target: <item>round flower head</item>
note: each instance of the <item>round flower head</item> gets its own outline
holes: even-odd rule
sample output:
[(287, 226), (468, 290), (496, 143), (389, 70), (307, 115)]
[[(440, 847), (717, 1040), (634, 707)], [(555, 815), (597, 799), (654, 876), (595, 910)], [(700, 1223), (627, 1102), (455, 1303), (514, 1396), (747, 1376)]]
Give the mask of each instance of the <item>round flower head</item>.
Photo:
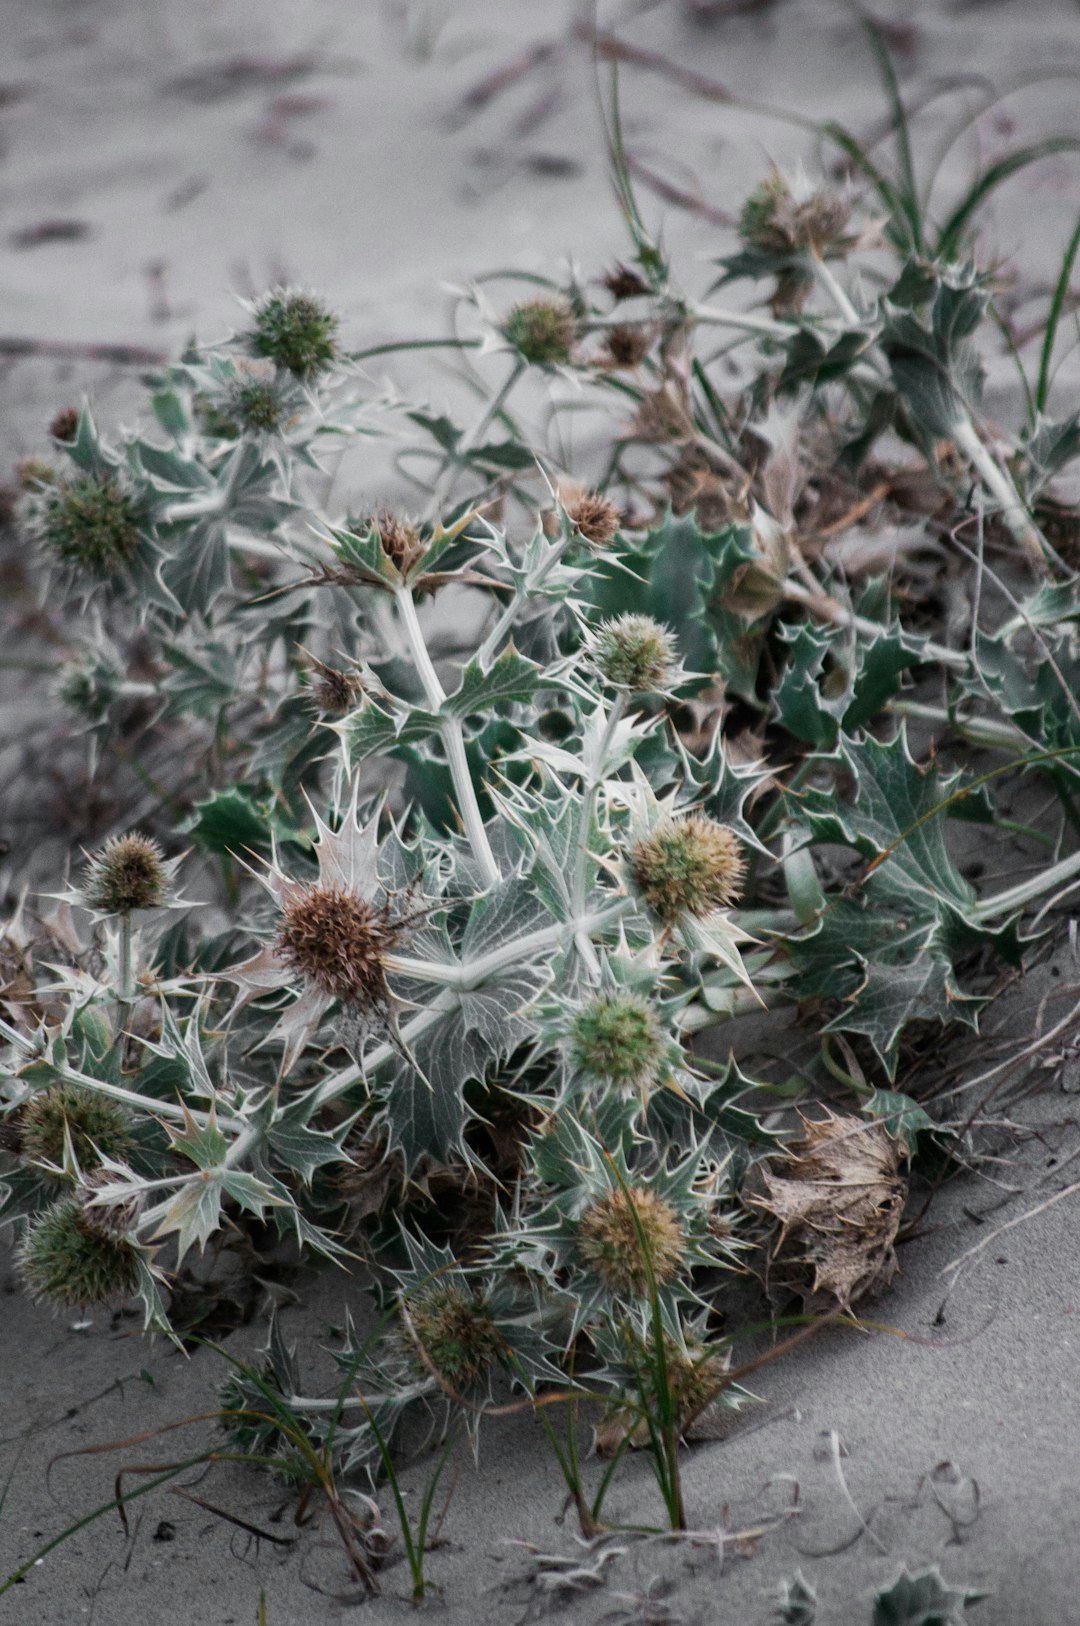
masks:
[(746, 200), (740, 217), (739, 234), (747, 245), (769, 255), (781, 258), (805, 249), (822, 253), (840, 238), (850, 218), (850, 208), (842, 197), (828, 189), (812, 190), (802, 177), (793, 185), (775, 169)]
[(654, 828), (635, 842), (628, 853), (631, 876), (646, 905), (667, 925), (673, 925), (685, 914), (701, 919), (717, 910), (729, 908), (739, 896), (746, 869), (738, 839), (731, 829), (699, 815), (663, 818)]
[(78, 1309), (132, 1296), (139, 1284), (139, 1247), (129, 1237), (105, 1231), (94, 1222), (78, 1198), (72, 1197), (59, 1201), (34, 1220), (20, 1244), (16, 1259), (17, 1267), (27, 1292), (35, 1302), (46, 1301), (61, 1309)]
[(266, 294), (254, 307), (254, 327), (250, 340), (254, 352), (301, 378), (309, 378), (326, 369), (336, 358), (338, 351), (336, 339), (340, 319), (317, 298), (298, 291), (275, 289)]
[(82, 897), (91, 909), (107, 915), (126, 915), (136, 910), (160, 908), (165, 904), (170, 871), (157, 841), (134, 832), (123, 836), (110, 838), (99, 852), (92, 856), (84, 873), (81, 889)]
[(88, 577), (107, 578), (132, 561), (139, 549), (142, 520), (138, 504), (132, 494), (112, 474), (80, 474), (46, 486), (33, 506), (33, 525), (47, 550), (61, 563)]
[(670, 687), (680, 676), (673, 633), (649, 616), (628, 614), (602, 623), (589, 637), (587, 644), (589, 660), (603, 681), (612, 687), (635, 693), (656, 693)]
[(272, 380), (249, 379), (235, 381), (226, 393), (224, 416), (243, 430), (254, 433), (274, 433), (281, 429), (288, 416), (288, 409)]
[(226, 975), (246, 989), (244, 1001), (262, 993), (293, 991), (298, 995), (283, 1011), (266, 1038), (284, 1040), (283, 1071), (289, 1071), (331, 1007), (338, 1002), (348, 1019), (364, 1026), (374, 1019), (392, 1023), (394, 1004), (386, 974), (396, 968), (393, 951), (419, 915), (396, 916), (382, 891), (377, 869), (378, 814), (362, 827), (357, 821), (358, 785), (338, 831), (331, 831), (316, 813), (318, 877), (312, 885), (292, 880), (281, 873), (276, 856), (268, 871), (257, 875), (280, 911), (272, 941)]
[(602, 277), (601, 281), (616, 301), (647, 295), (650, 291), (649, 285), (636, 271), (619, 262), (613, 269)]
[(306, 978), (330, 998), (376, 1006), (386, 997), (384, 958), (399, 940), (400, 930), (391, 920), (386, 904), (377, 906), (345, 887), (315, 885), (285, 903), (274, 941), (276, 955), (289, 969)]
[(21, 1151), (26, 1158), (64, 1168), (67, 1137), (80, 1170), (96, 1169), (103, 1157), (123, 1159), (134, 1145), (128, 1115), (116, 1102), (92, 1090), (79, 1085), (56, 1085), (32, 1097), (20, 1111)]
[(573, 1019), (570, 1031), (570, 1058), (575, 1067), (599, 1082), (620, 1089), (644, 1091), (656, 1083), (665, 1063), (667, 1046), (657, 1013), (650, 1002), (629, 990), (619, 989), (598, 995), (579, 1009)]
[(503, 1341), (492, 1317), (483, 1303), (455, 1283), (444, 1284), (437, 1282), (407, 1300), (406, 1307), (410, 1332), (408, 1352), (415, 1361), (418, 1345), (425, 1359), (450, 1389), (460, 1393), (475, 1387), (483, 1381), (502, 1352)]
[(577, 334), (577, 324), (572, 308), (564, 298), (528, 300), (512, 308), (506, 317), (503, 327), (503, 335), (525, 361), (536, 365), (551, 366), (569, 363)]
[(602, 365), (615, 369), (628, 369), (638, 366), (649, 352), (654, 338), (653, 330), (645, 325), (618, 324), (606, 330), (604, 336), (604, 349), (598, 359)]
[(624, 1190), (620, 1185), (595, 1200), (583, 1215), (579, 1232), (579, 1251), (584, 1262), (612, 1293), (627, 1297), (645, 1297), (654, 1286), (672, 1281), (684, 1260), (684, 1236), (675, 1207), (646, 1187), (630, 1186)]
[(567, 516), (585, 540), (595, 546), (602, 547), (611, 543), (619, 530), (620, 514), (615, 504), (598, 492), (582, 491), (567, 500), (564, 506)]

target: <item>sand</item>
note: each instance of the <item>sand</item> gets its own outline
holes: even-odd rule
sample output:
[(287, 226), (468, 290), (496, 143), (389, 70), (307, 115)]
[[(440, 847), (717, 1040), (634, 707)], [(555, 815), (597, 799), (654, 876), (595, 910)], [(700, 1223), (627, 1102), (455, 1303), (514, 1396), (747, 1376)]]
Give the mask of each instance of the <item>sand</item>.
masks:
[[(559, 274), (568, 259), (592, 276), (626, 250), (607, 180), (594, 68), (567, 0), (543, 9), (486, 0), (287, 4), (282, 0), (86, 0), (81, 5), (6, 0), (0, 90), (0, 442), (3, 460), (44, 450), (43, 427), (57, 408), (89, 389), (104, 423), (135, 411), (132, 370), (82, 354), (102, 342), (173, 353), (191, 331), (212, 339), (236, 319), (235, 297), (283, 277), (319, 288), (342, 309), (355, 344), (444, 333), (451, 288), (496, 265)], [(1077, 1320), (1080, 1315), (1080, 1197), (1067, 1197), (983, 1247), (950, 1285), (941, 1268), (1003, 1224), (1056, 1194), (1074, 1175), (1076, 1064), (1068, 1058), (1011, 1111), (1020, 1128), (1010, 1162), (986, 1170), (1020, 1196), (971, 1176), (952, 1181), (902, 1252), (902, 1272), (872, 1313), (897, 1334), (827, 1331), (753, 1380), (762, 1400), (723, 1441), (695, 1446), (684, 1463), (693, 1541), (613, 1539), (604, 1555), (578, 1546), (555, 1464), (531, 1418), (503, 1419), (484, 1431), (478, 1472), (463, 1454), (429, 1574), (440, 1590), (429, 1611), (450, 1622), (653, 1620), (766, 1626), (780, 1585), (799, 1569), (819, 1594), (818, 1626), (869, 1622), (871, 1594), (901, 1567), (939, 1563), (951, 1582), (989, 1590), (971, 1617), (987, 1626), (1077, 1619), (1080, 1555), (1073, 1523), (1080, 1483)], [(227, 1464), (180, 1481), (194, 1495), (266, 1532), (259, 1538), (167, 1489), (134, 1503), (127, 1535), (113, 1512), (67, 1541), (0, 1602), (0, 1620), (21, 1626), (256, 1623), (261, 1592), (270, 1626), (339, 1621), (360, 1606), (327, 1519), (295, 1529), (280, 1485)], [(0, 1577), (111, 1493), (116, 1466), (160, 1462), (191, 1447), (187, 1432), (75, 1459), (63, 1453), (140, 1434), (210, 1407), (221, 1363), (205, 1350), (186, 1360), (103, 1319), (80, 1331), (29, 1306), (3, 1265), (0, 1358), (6, 1404), (0, 1413)], [(851, 12), (826, 0), (790, 0), (703, 25), (677, 4), (602, 6), (600, 25), (742, 95), (871, 129), (882, 106)], [(1080, 16), (1065, 0), (991, 4), (878, 4), (894, 25), (904, 90), (917, 95), (952, 74), (1002, 85), (1051, 66), (1059, 76), (1002, 103), (954, 154), (941, 177), (946, 190), (1008, 145), (1074, 126)], [(714, 211), (733, 211), (770, 161), (813, 160), (803, 131), (691, 93), (638, 62), (621, 70), (625, 123), (632, 150), (653, 175)], [(988, 214), (984, 246), (1019, 271), (1018, 309), (1052, 276), (1080, 203), (1080, 160), (1063, 153), (1028, 173)], [(31, 683), (9, 685), (0, 704), (0, 773), (15, 838), (0, 877), (5, 884), (34, 866), (39, 839), (11, 780), (33, 720)], [(701, 287), (728, 240), (714, 222), (655, 195), (642, 193), (689, 285)], [(998, 1003), (988, 1027), (1011, 1038), (1033, 1033), (1044, 988), (1061, 997), (1078, 973), (1064, 954)], [(282, 1324), (308, 1347), (357, 1286), (305, 1275)], [(610, 1512), (626, 1522), (656, 1523), (661, 1512), (646, 1461), (636, 1458), (621, 1475)], [(412, 1618), (403, 1562), (382, 1571), (383, 1595), (361, 1605), (371, 1622)], [(436, 406), (459, 387), (434, 361), (421, 372), (381, 363), (372, 377), (417, 381)], [(928, 144), (970, 94), (959, 85), (925, 113)], [(524, 1544), (577, 1561), (577, 1577), (561, 1590)], [(532, 69), (483, 102), (475, 88), (533, 50)], [(366, 493), (388, 476), (376, 453), (351, 476)], [(227, 1341), (246, 1357), (266, 1334), (262, 1321)], [(991, 403), (1010, 409), (1006, 368), (991, 372)], [(430, 1460), (404, 1477), (414, 1505)]]

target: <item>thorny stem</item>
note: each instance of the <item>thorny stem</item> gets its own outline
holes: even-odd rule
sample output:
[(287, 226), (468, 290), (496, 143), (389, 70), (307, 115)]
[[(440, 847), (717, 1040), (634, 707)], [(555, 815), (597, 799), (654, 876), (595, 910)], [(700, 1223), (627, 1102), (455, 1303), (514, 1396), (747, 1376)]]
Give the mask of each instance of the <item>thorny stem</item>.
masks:
[[(783, 585), (783, 594), (788, 601), (801, 604), (819, 618), (833, 624), (851, 628), (867, 637), (877, 639), (884, 630), (880, 624), (851, 612), (841, 603), (824, 592), (815, 592), (803, 584), (788, 578)], [(922, 645), (927, 660), (935, 660), (955, 671), (965, 671), (969, 666), (969, 657), (964, 653), (928, 640)]]
[(132, 973), (132, 930), (130, 912), (124, 912), (120, 917), (120, 936), (119, 941), (120, 975), (119, 999), (122, 1005), (129, 1005), (135, 997)]
[[(497, 653), (502, 640), (510, 631), (522, 607), (524, 596), (519, 593), (515, 593), (478, 650), (476, 658), (482, 666), (487, 664)], [(546, 561), (536, 574), (530, 586), (531, 594), (536, 594), (548, 576), (575, 538), (575, 533), (568, 529), (557, 544), (553, 546)]]
[(466, 755), (462, 720), (441, 712), (446, 695), (433, 665), (424, 635), (420, 626), (412, 593), (407, 585), (403, 584), (395, 590), (395, 599), (410, 651), (429, 706), (439, 717), (439, 728), (458, 802), (458, 807), (473, 854), (479, 866), (484, 886), (491, 887), (499, 882), (501, 875), (488, 839)]
[(1032, 521), (1022, 500), (1007, 473), (1000, 466), (979, 437), (972, 423), (964, 417), (953, 429), (953, 439), (973, 465), (983, 484), (1000, 506), (1001, 519), (1017, 542), (1023, 547), (1031, 563), (1041, 572), (1045, 571), (1047, 557), (1045, 540)]
[[(626, 694), (620, 691), (616, 696), (608, 716), (597, 754), (598, 773), (590, 777), (585, 786), (582, 809), (581, 837), (576, 857), (571, 897), (575, 918), (583, 915), (586, 900), (590, 838), (598, 796), (603, 777), (603, 765), (616, 730), (626, 708)], [(589, 935), (583, 925), (575, 932), (575, 942), (578, 952), (588, 968), (595, 976), (599, 976), (599, 964)]]

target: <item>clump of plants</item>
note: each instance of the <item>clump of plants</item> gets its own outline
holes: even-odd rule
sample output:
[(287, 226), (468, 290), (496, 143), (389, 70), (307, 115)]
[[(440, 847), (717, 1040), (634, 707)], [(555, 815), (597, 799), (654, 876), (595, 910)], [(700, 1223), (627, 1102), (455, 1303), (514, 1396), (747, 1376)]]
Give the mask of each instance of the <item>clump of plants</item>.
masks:
[[(237, 1232), (350, 1264), (363, 1254), (382, 1313), (378, 1338), (359, 1337), (360, 1285), (337, 1358), (354, 1387), (338, 1404), (305, 1395), (280, 1338), (258, 1386), (231, 1395), (236, 1418), (266, 1414), (265, 1383), (348, 1470), (385, 1471), (402, 1428), (419, 1409), (477, 1432), (496, 1391), (595, 1403), (617, 1457), (633, 1442), (650, 1449), (670, 1518), (680, 1522), (679, 1441), (704, 1407), (746, 1401), (730, 1363), (732, 1278), (749, 1270), (846, 1310), (888, 1278), (910, 1156), (954, 1127), (919, 1087), (921, 1045), (975, 1024), (994, 970), (1024, 963), (1025, 918), (1080, 875), (1079, 514), (1053, 482), (1080, 452), (1080, 416), (1049, 417), (1055, 337), (1078, 239), (1065, 262), (1022, 423), (991, 429), (980, 412), (981, 353), (1001, 341), (994, 275), (975, 258), (976, 195), (941, 217), (919, 192), (904, 128), (892, 170), (833, 127), (847, 182), (763, 179), (707, 293), (688, 293), (642, 219), (617, 137), (611, 155), (631, 238), (624, 266), (494, 306), (490, 282), (466, 302), (473, 335), (458, 340), (488, 392), (471, 423), (380, 396), (346, 321), (313, 293), (271, 289), (230, 341), (199, 347), (149, 379), (145, 425), (108, 434), (85, 406), (27, 480), (18, 521), (68, 647), (54, 691), (103, 774), (135, 704), (164, 763), (156, 804), (84, 857), (65, 892), (21, 906), (3, 934), (0, 1217), (16, 1230), (26, 1290), (63, 1309), (139, 1293), (148, 1327), (167, 1332), (178, 1269)], [(1041, 774), (1058, 808), (1058, 827), (1020, 834), (1042, 862), (980, 893), (960, 870), (952, 825), (962, 818), (1014, 853), (994, 792)], [(328, 489), (321, 472), (341, 442), (376, 431), (403, 439), (412, 503)], [(747, 1017), (797, 1015), (810, 1054), (798, 1076), (724, 1057)], [(855, 1138), (873, 1219), (838, 1260), (812, 1240), (845, 1228), (829, 1205)], [(982, 584), (962, 637), (945, 631), (940, 564), (952, 556)], [(562, 466), (558, 423), (587, 407), (596, 429), (588, 468)], [(980, 757), (950, 774), (929, 745), (973, 744)], [(745, 281), (771, 312), (718, 302)]]

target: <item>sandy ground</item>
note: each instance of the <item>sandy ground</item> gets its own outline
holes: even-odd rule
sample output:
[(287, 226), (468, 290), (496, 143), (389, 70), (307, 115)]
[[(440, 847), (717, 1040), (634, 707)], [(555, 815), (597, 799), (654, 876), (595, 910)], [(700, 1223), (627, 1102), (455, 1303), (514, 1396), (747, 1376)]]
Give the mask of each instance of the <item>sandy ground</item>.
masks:
[[(625, 250), (607, 182), (594, 69), (569, 0), (540, 9), (509, 1), (187, 0), (6, 0), (0, 66), (0, 455), (43, 451), (43, 428), (56, 408), (90, 389), (103, 421), (134, 410), (130, 370), (85, 355), (85, 346), (110, 342), (173, 352), (191, 331), (213, 338), (235, 319), (235, 297), (285, 277), (318, 287), (342, 309), (355, 344), (445, 331), (447, 286), (496, 266), (559, 272), (568, 257), (592, 275)], [(442, 1590), (430, 1612), (454, 1623), (625, 1618), (766, 1626), (780, 1582), (800, 1570), (819, 1592), (818, 1626), (868, 1622), (871, 1593), (903, 1564), (940, 1563), (948, 1579), (992, 1592), (972, 1616), (985, 1626), (1054, 1625), (1078, 1618), (1080, 1425), (1076, 1394), (1080, 1211), (1068, 1197), (981, 1248), (950, 1290), (943, 1266), (1067, 1184), (1077, 1138), (1070, 1059), (1015, 1111), (1019, 1146), (996, 1178), (1027, 1193), (997, 1210), (1006, 1193), (983, 1181), (959, 1180), (938, 1199), (876, 1314), (904, 1337), (827, 1333), (756, 1380), (764, 1402), (723, 1442), (695, 1447), (685, 1466), (694, 1543), (614, 1541), (615, 1557), (583, 1553), (559, 1515), (562, 1487), (535, 1423), (506, 1420), (484, 1436), (479, 1474), (463, 1459), (429, 1574)], [(187, 1490), (268, 1533), (259, 1538), (164, 1490), (135, 1503), (129, 1535), (111, 1514), (69, 1540), (0, 1603), (0, 1621), (22, 1626), (255, 1623), (262, 1590), (270, 1626), (338, 1621), (357, 1608), (329, 1526), (295, 1529), (272, 1480), (225, 1466)], [(0, 1576), (111, 1493), (116, 1465), (169, 1460), (177, 1435), (107, 1455), (50, 1460), (80, 1447), (126, 1438), (205, 1409), (220, 1368), (206, 1352), (186, 1362), (104, 1321), (79, 1332), (29, 1307), (1, 1265), (0, 1362), (6, 1403), (0, 1413)], [(981, 78), (1004, 87), (1042, 69), (1043, 78), (978, 122), (944, 170), (945, 191), (1012, 142), (1075, 127), (1080, 17), (1071, 1), (882, 3), (908, 94), (964, 77), (923, 115), (927, 151)], [(882, 103), (849, 9), (830, 0), (792, 0), (703, 23), (669, 3), (602, 6), (601, 26), (741, 95), (872, 129)], [(771, 159), (813, 158), (800, 131), (689, 91), (639, 62), (621, 70), (629, 146), (651, 175), (713, 211), (732, 212)], [(1052, 275), (1080, 203), (1080, 160), (1061, 155), (1030, 171), (987, 216), (985, 251), (1023, 264), (1019, 305)], [(689, 284), (702, 287), (727, 238), (714, 220), (661, 199), (644, 179), (643, 194)], [(1065, 958), (1031, 978), (995, 1011), (990, 1025), (1008, 1036), (1031, 1032), (1044, 988), (1057, 996), (1078, 974)], [(300, 1283), (301, 1304), (285, 1312), (288, 1335), (312, 1342), (349, 1290), (338, 1280)], [(520, 1542), (578, 1558), (604, 1582), (579, 1593), (552, 1591)], [(631, 1523), (659, 1515), (646, 1463), (636, 1460), (621, 1478), (611, 1512)], [(407, 1617), (405, 1566), (395, 1566), (363, 1618), (386, 1622)], [(0, 707), (0, 779), (15, 796), (3, 742), (27, 724), (30, 686)], [(423, 375), (433, 404), (454, 387), (435, 363)], [(229, 1341), (243, 1355), (263, 1336), (256, 1326)], [(405, 1475), (414, 1503), (428, 1466)], [(9, 857), (12, 874), (34, 856), (26, 846)]]

